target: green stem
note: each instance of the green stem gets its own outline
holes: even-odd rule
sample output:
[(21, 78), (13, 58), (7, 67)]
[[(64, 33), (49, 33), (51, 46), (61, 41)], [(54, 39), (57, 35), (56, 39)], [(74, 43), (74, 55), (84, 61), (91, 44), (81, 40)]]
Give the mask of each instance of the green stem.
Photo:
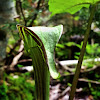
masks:
[(79, 60), (77, 65), (75, 74), (73, 80), (70, 94), (69, 100), (73, 100), (75, 93), (78, 80), (79, 76), (82, 63), (85, 51), (88, 39), (91, 28), (91, 23), (92, 25), (93, 18), (95, 11), (96, 4), (95, 4), (93, 5), (92, 6), (92, 7), (90, 15), (88, 22), (87, 30), (86, 31), (83, 43), (82, 48), (80, 53)]
[(35, 100), (49, 100), (49, 90), (50, 76), (49, 70), (47, 65), (42, 56), (42, 54), (40, 49), (37, 45), (37, 47), (30, 48), (31, 55), (29, 56), (31, 56), (34, 69), (34, 74), (35, 82), (35, 86), (36, 94), (35, 92), (36, 98)]

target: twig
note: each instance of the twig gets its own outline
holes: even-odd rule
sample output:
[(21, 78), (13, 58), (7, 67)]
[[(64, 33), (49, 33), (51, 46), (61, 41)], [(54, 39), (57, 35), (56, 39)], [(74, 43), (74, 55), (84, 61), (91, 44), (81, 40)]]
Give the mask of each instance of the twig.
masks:
[(94, 70), (98, 68), (99, 67), (100, 67), (100, 66), (93, 66), (95, 67), (90, 68), (86, 70), (85, 71), (81, 70), (81, 73), (86, 73)]
[(23, 12), (22, 4), (21, 0), (16, 0), (16, 9), (17, 13), (22, 15), (24, 23), (25, 27), (27, 23), (26, 20), (26, 19)]
[(20, 52), (19, 54), (14, 57), (12, 62), (10, 66), (10, 67), (14, 67), (17, 63), (20, 58), (23, 54), (23, 52)]
[(18, 0), (21, 13), (23, 17), (25, 26), (26, 26), (27, 23), (23, 12), (22, 5), (22, 4), (21, 0)]
[(18, 63), (23, 63), (28, 62), (32, 62), (32, 59), (21, 59), (23, 60), (19, 60)]
[[(66, 60), (64, 61), (57, 61), (56, 64), (62, 67), (69, 72), (71, 73), (68, 75), (74, 75), (75, 73), (74, 72), (75, 68), (71, 68), (67, 66), (74, 65), (76, 65), (78, 61), (79, 60)], [(84, 73), (92, 71), (98, 68), (100, 66), (94, 66), (91, 68), (83, 70), (85, 69), (81, 69), (80, 73)], [(94, 59), (89, 59), (82, 61), (86, 63), (92, 62), (96, 62), (100, 61), (100, 58), (96, 58)]]
[(57, 98), (57, 100), (58, 100), (62, 97), (66, 95), (66, 93), (70, 91), (70, 87), (67, 87)]
[(21, 40), (20, 38), (14, 45), (13, 47), (8, 54), (12, 54), (12, 53), (19, 44), (20, 44)]
[(37, 17), (40, 7), (41, 1), (43, 0), (39, 0), (38, 3), (35, 14), (34, 14), (32, 19), (29, 25), (27, 26), (30, 27), (32, 26), (34, 21)]
[(14, 67), (17, 63), (20, 58), (23, 54), (23, 50), (24, 46), (23, 45), (23, 41), (21, 41), (21, 44), (19, 49), (19, 53), (14, 57), (12, 62), (10, 66), (10, 67)]
[(77, 80), (80, 81), (89, 83), (98, 84), (99, 86), (100, 82), (92, 80), (84, 79), (85, 78), (81, 78)]

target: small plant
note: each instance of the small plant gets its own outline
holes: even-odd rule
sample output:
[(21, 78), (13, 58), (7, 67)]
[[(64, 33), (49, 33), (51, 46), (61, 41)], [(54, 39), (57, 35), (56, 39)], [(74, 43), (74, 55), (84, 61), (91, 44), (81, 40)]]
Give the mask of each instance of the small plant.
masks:
[(29, 55), (32, 59), (32, 61), (34, 69), (35, 84), (36, 88), (35, 90), (36, 92), (36, 100), (49, 100), (49, 89), (50, 77), (50, 73), (52, 77), (56, 79), (57, 78), (61, 75), (58, 73), (57, 72), (55, 68), (54, 55), (54, 49), (61, 35), (63, 29), (62, 25), (61, 25), (54, 27), (26, 27), (21, 25), (17, 25), (17, 27), (21, 36), (24, 41), (24, 45), (25, 49)]
[[(86, 51), (86, 55), (92, 57), (92, 58), (95, 57), (100, 56), (100, 47), (98, 43), (96, 43), (92, 45), (88, 44), (87, 43)], [(95, 53), (95, 51), (96, 51), (96, 52)]]

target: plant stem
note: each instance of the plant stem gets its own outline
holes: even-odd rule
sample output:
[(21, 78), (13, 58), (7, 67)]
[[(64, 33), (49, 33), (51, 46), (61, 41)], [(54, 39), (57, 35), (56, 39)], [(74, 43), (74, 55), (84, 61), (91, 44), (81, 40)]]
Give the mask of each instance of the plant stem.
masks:
[(49, 70), (47, 65), (45, 61), (44, 61), (40, 50), (39, 47), (32, 47), (34, 48), (30, 48), (32, 61), (34, 69), (34, 73), (35, 83), (35, 93), (36, 91), (35, 96), (36, 94), (35, 100), (49, 100), (49, 90), (50, 76)]
[(95, 11), (96, 4), (95, 4), (93, 5), (92, 6), (92, 7), (90, 15), (88, 22), (87, 28), (84, 39), (82, 47), (79, 58), (78, 62), (75, 73), (73, 80), (70, 94), (69, 99), (69, 100), (73, 100), (75, 94), (76, 88), (77, 85), (80, 72), (83, 59), (86, 47), (89, 35), (91, 29), (91, 25), (93, 20), (93, 18)]

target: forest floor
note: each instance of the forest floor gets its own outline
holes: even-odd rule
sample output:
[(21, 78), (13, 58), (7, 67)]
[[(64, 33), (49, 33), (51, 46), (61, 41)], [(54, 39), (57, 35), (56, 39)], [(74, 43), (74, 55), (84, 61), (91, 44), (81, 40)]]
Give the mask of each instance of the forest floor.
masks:
[[(99, 74), (100, 70), (100, 66), (98, 65), (99, 66), (94, 66), (88, 69), (81, 69), (80, 77), (79, 78), (77, 87), (75, 96), (74, 100), (100, 100), (100, 72)], [(51, 78), (50, 87), (50, 100), (68, 100), (71, 89), (71, 85), (74, 75), (74, 71), (72, 71), (72, 68), (76, 69), (75, 68), (75, 66), (68, 66), (70, 67), (66, 66), (67, 67), (69, 68), (66, 68), (62, 66), (59, 66), (61, 67), (57, 70), (60, 72), (61, 76), (62, 77), (58, 80), (55, 80)], [(83, 67), (85, 67), (84, 65)], [(66, 70), (67, 69), (69, 70)]]
[[(86, 66), (82, 66), (81, 73), (80, 71), (80, 76), (79, 78), (77, 87), (74, 100), (100, 100), (100, 91), (99, 93), (100, 89), (100, 65), (96, 64), (98, 65), (93, 65), (92, 67), (88, 68)], [(74, 76), (75, 70), (75, 65), (65, 66), (59, 65), (59, 62), (57, 68), (58, 72), (62, 75), (61, 76), (59, 79), (55, 80), (51, 78), (50, 79), (50, 100), (68, 100), (71, 89), (71, 84)], [(24, 73), (28, 72), (28, 71), (29, 70), (25, 69), (21, 69), (24, 67), (19, 66), (21, 67), (16, 66), (18, 67), (15, 66), (14, 68), (16, 69), (9, 70), (7, 71), (6, 69), (7, 74), (12, 73), (14, 74), (16, 72), (21, 73), (19, 74)], [(31, 64), (32, 64), (32, 62), (29, 58), (29, 60), (25, 60), (21, 61), (18, 63), (17, 64), (21, 65), (25, 66), (26, 65), (31, 66), (27, 68), (30, 68), (29, 72), (31, 70), (32, 70), (32, 68)], [(34, 80), (32, 77), (34, 76), (31, 76), (31, 79)], [(24, 63), (24, 65), (22, 64)]]

